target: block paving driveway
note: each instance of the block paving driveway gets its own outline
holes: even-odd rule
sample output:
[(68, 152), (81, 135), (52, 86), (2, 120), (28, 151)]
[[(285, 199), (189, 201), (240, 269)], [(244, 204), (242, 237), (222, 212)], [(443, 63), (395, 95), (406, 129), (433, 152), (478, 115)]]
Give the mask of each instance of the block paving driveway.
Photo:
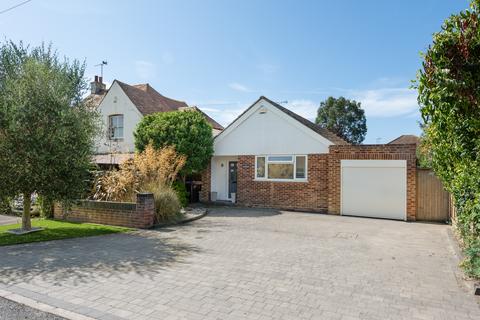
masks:
[(465, 285), (458, 270), (458, 262), (449, 226), (277, 211), (229, 208), (214, 208), (207, 217), (187, 225), (155, 230), (16, 246), (0, 247), (0, 288), (57, 307), (99, 319), (380, 319), (480, 319), (479, 301)]

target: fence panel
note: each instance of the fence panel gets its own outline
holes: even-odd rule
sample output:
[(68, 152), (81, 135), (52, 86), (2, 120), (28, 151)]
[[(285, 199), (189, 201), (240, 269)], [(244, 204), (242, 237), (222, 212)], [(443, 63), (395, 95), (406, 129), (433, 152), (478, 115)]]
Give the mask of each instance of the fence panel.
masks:
[(432, 170), (428, 169), (423, 169), (417, 168), (417, 211), (416, 220), (421, 221), (433, 221), (444, 222), (449, 220), (450, 202), (450, 195), (444, 188), (442, 182), (434, 174)]

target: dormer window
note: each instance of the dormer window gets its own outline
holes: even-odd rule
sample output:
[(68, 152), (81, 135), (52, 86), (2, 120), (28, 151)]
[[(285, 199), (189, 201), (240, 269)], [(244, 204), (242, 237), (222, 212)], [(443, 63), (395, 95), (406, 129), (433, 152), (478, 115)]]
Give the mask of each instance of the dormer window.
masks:
[(109, 119), (108, 138), (111, 140), (116, 140), (123, 139), (124, 132), (124, 117), (121, 113), (116, 115), (111, 115), (110, 114)]

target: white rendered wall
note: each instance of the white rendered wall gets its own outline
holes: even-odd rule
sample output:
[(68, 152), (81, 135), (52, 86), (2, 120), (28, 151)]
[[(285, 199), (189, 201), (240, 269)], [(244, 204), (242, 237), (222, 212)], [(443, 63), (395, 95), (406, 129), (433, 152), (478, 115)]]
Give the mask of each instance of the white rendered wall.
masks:
[(332, 144), (331, 142), (284, 113), (266, 101), (260, 100), (249, 111), (236, 121), (215, 139), (214, 144), (214, 155), (221, 156), (280, 154), (309, 154), (328, 153), (328, 146)]
[[(109, 153), (113, 152), (118, 153), (129, 153), (135, 151), (133, 133), (142, 116), (134, 104), (130, 100), (120, 87), (118, 83), (114, 82), (98, 108), (102, 119), (102, 132), (98, 137), (96, 143), (97, 149), (97, 153)], [(108, 115), (123, 114), (124, 116), (124, 138), (117, 142), (111, 141), (107, 139), (108, 119)]]

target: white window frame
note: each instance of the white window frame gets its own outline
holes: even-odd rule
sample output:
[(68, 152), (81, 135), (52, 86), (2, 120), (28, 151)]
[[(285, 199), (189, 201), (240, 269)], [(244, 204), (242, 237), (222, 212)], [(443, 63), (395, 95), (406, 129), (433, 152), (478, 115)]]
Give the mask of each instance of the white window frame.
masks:
[[(108, 116), (108, 134), (107, 138), (110, 140), (116, 141), (123, 140), (124, 138), (125, 123), (124, 122), (124, 114), (112, 114)], [(122, 133), (123, 133), (121, 137), (115, 137), (114, 135), (114, 131), (112, 131), (112, 125), (111, 127), (113, 117), (119, 117), (121, 116), (122, 118)]]
[[(308, 155), (302, 154), (296, 154), (294, 155), (259, 155), (255, 156), (255, 162), (254, 181), (263, 181), (286, 182), (308, 182)], [(268, 178), (268, 163), (278, 164), (293, 163), (294, 169), (293, 167), (294, 179), (276, 179)], [(296, 159), (300, 156), (305, 157), (305, 178), (296, 178)], [(265, 177), (257, 177), (257, 158), (265, 158)], [(267, 157), (274, 157), (277, 156), (285, 156), (292, 157), (292, 161), (285, 161), (279, 160), (269, 161)]]

